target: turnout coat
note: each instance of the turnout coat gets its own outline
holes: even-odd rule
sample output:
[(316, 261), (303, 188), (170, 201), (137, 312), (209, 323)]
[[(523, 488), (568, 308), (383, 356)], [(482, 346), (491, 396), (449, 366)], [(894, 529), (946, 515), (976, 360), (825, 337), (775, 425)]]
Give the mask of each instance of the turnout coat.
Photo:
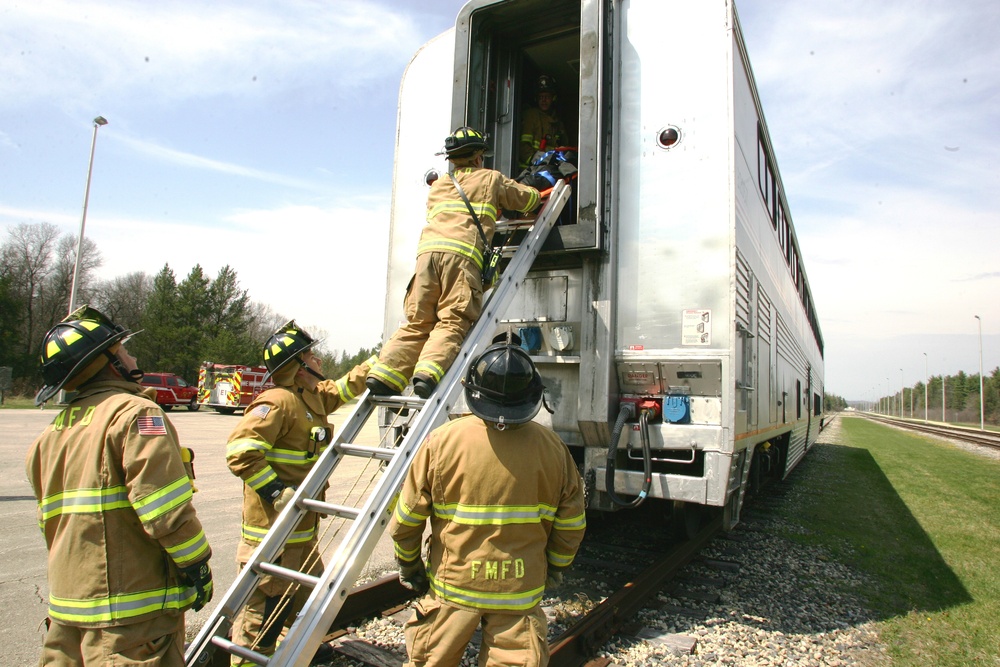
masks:
[(191, 502), (193, 489), (183, 463), (176, 432), (159, 407), (143, 393), (139, 384), (126, 381), (97, 381), (87, 384), (32, 445), (27, 456), (26, 471), (38, 502), (38, 521), (48, 549), (49, 618), (66, 626), (107, 627), (131, 624), (165, 614), (180, 614), (194, 603), (197, 591), (180, 583), (178, 569), (209, 558), (212, 552)]

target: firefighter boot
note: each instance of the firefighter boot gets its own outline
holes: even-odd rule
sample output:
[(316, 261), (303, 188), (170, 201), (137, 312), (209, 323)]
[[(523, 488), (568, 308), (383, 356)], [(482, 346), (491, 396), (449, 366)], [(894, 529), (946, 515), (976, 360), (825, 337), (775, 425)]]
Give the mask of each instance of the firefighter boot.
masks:
[(374, 377), (368, 377), (365, 383), (367, 388), (373, 396), (396, 396), (402, 393)]
[(413, 378), (413, 388), (414, 394), (423, 399), (429, 398), (438, 383), (431, 378), (423, 375), (415, 375)]

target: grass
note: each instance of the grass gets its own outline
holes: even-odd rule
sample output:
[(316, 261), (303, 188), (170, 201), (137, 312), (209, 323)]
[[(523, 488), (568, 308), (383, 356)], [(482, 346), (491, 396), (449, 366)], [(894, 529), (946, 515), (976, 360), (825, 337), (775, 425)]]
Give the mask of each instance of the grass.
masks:
[(3, 399), (3, 403), (0, 407), (0, 409), (16, 409), (35, 408), (33, 398), (34, 397), (5, 395)]
[(839, 444), (826, 444), (824, 436), (791, 477), (793, 487), (807, 490), (796, 494), (796, 502), (781, 512), (807, 530), (806, 534), (788, 534), (787, 538), (824, 546), (842, 561), (868, 574), (876, 583), (858, 592), (878, 617), (877, 630), (895, 666), (1000, 666), (1000, 473), (1000, 462), (978, 456), (926, 437), (909, 434), (856, 417), (842, 417)]

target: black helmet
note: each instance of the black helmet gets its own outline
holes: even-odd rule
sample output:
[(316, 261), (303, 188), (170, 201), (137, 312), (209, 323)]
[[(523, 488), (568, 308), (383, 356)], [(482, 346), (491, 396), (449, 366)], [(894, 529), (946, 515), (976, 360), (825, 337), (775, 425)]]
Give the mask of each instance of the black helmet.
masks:
[(41, 372), (45, 384), (35, 397), (35, 406), (40, 405), (51, 398), (72, 379), (77, 387), (98, 372), (108, 361), (98, 359), (100, 355), (119, 342), (131, 336), (133, 332), (116, 324), (98, 310), (85, 305), (79, 308), (49, 330), (44, 337), (40, 356)]
[(468, 156), (477, 151), (483, 151), (486, 157), (492, 156), (492, 151), (490, 151), (484, 135), (473, 128), (465, 126), (457, 129), (445, 139), (444, 151), (439, 154), (445, 154), (449, 159)]
[(472, 413), (484, 420), (495, 423), (501, 431), (507, 424), (518, 424), (530, 421), (538, 412), (542, 404), (544, 387), (541, 378), (529, 356), (515, 341), (515, 337), (508, 334), (498, 337), (490, 347), (471, 364), (464, 382), (467, 403)]
[(536, 94), (544, 92), (549, 92), (553, 94), (557, 93), (556, 83), (553, 77), (546, 74), (541, 74), (536, 83)]
[(304, 352), (319, 344), (322, 340), (315, 340), (305, 331), (296, 325), (294, 320), (290, 320), (279, 328), (266, 342), (263, 349), (263, 360), (268, 371), (264, 378), (265, 382), (287, 364)]

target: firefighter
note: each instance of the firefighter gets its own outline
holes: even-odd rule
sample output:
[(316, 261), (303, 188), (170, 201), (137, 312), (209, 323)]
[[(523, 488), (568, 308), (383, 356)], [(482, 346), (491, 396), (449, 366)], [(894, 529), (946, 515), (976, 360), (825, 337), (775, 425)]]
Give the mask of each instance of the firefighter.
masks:
[(49, 613), (40, 665), (85, 665), (130, 664), (182, 666), (185, 634), (184, 611), (192, 606), (197, 611), (212, 598), (211, 549), (191, 501), (193, 489), (174, 427), (138, 382), (143, 374), (123, 345), (133, 332), (117, 325), (97, 310), (84, 305), (48, 331), (43, 341), (40, 362), (44, 385), (34, 400), (40, 406), (61, 390), (78, 392), (30, 448), (25, 469), (38, 501), (38, 516), (48, 550)]
[[(585, 531), (584, 493), (581, 477), (567, 447), (552, 430), (531, 421), (542, 405), (543, 384), (529, 356), (513, 341), (500, 338), (470, 365), (464, 383), (467, 403), (473, 414), (452, 421), (432, 432), (414, 457), (397, 503), (390, 528), (402, 584), (425, 595), (415, 603), (415, 613), (404, 629), (410, 667), (457, 666), (478, 625), (483, 625), (479, 664), (542, 666), (548, 664), (547, 623), (539, 605), (545, 589), (559, 586), (563, 571), (572, 563)], [(425, 567), (420, 548), (426, 521), (430, 520), (429, 565)]]
[(525, 169), (530, 166), (533, 157), (537, 151), (568, 145), (569, 135), (563, 122), (559, 117), (554, 106), (557, 99), (557, 91), (554, 79), (546, 74), (542, 74), (537, 81), (535, 89), (535, 99), (536, 105), (525, 110), (522, 119), (522, 127), (519, 152), (520, 166)]
[[(241, 538), (237, 551), (237, 567), (245, 566), (254, 551), (329, 443), (333, 434), (327, 416), (364, 391), (364, 381), (374, 356), (336, 381), (328, 380), (321, 373), (321, 359), (312, 350), (319, 342), (290, 320), (272, 335), (263, 348), (264, 363), (268, 370), (263, 382), (271, 378), (276, 386), (260, 393), (246, 409), (243, 417), (230, 435), (226, 455), (230, 470), (244, 481)], [(285, 594), (289, 582), (270, 576), (263, 576), (258, 587), (234, 621), (233, 642), (267, 655), (273, 654), (279, 634), (306, 600), (310, 591), (299, 591), (291, 600)], [(322, 573), (324, 566), (317, 548), (318, 513), (307, 512), (292, 534), (278, 562), (281, 566), (317, 575)], [(329, 661), (334, 651), (328, 644), (322, 644), (313, 658), (313, 664)], [(235, 656), (232, 664), (243, 664)]]
[(382, 349), (377, 363), (369, 374), (367, 385), (373, 395), (385, 396), (400, 394), (412, 378), (415, 395), (427, 398), (455, 359), (466, 334), (480, 315), (483, 298), (484, 255), (492, 241), (497, 217), (502, 209), (524, 212), (535, 210), (541, 200), (537, 189), (511, 180), (497, 171), (483, 167), (484, 157), (488, 156), (488, 145), (483, 135), (472, 128), (462, 127), (446, 138), (444, 153), (450, 163), (450, 178), (437, 178), (431, 187), (427, 203), (426, 223), (419, 240), (415, 273), (407, 290), (403, 308), (408, 322), (400, 327)]

